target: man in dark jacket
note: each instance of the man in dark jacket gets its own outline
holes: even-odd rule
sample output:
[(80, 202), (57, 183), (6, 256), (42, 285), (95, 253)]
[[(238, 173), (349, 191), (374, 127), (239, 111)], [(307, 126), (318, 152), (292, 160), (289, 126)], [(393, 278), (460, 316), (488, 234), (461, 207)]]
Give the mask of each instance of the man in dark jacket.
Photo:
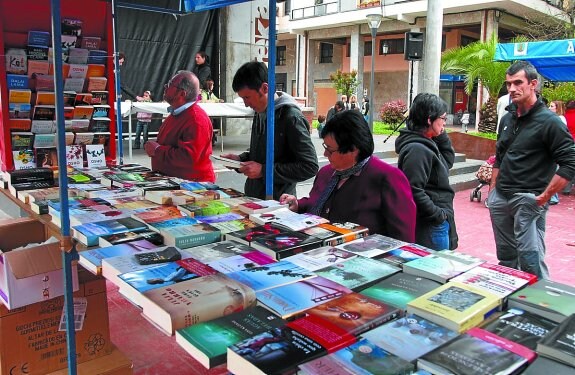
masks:
[[(304, 181), (315, 176), (319, 168), (316, 152), (310, 136), (309, 125), (297, 103), (292, 97), (280, 91), (275, 97), (274, 171), (273, 199), (279, 200), (280, 196), (285, 193), (295, 195), (297, 182)], [(244, 101), (245, 105), (250, 107), (256, 112), (252, 125), (249, 151), (243, 153), (239, 155), (229, 154), (222, 156), (242, 161), (242, 167), (238, 170), (247, 177), (245, 185), (245, 194), (249, 196), (266, 199), (265, 182), (267, 139), (267, 128), (266, 113), (269, 87), (267, 82), (268, 74), (267, 67), (262, 62), (248, 62), (240, 67), (234, 77), (232, 85), (233, 89)]]
[(506, 84), (511, 100), (507, 113), (501, 120), (496, 148), (496, 160), (493, 169), (488, 200), (499, 264), (535, 274), (538, 278), (548, 278), (549, 274), (545, 261), (545, 222), (549, 199), (575, 177), (575, 149), (573, 139), (559, 117), (552, 113), (537, 95), (538, 77), (537, 72), (533, 65), (526, 61), (517, 61), (508, 68), (506, 74)]

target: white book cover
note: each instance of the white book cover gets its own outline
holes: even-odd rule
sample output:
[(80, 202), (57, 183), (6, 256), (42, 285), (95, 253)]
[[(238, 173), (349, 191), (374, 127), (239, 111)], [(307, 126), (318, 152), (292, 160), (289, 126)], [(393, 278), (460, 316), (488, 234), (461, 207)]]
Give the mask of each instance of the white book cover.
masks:
[(83, 78), (67, 78), (66, 80), (65, 78), (64, 89), (66, 91), (71, 91), (82, 92), (84, 87), (85, 79)]
[(56, 129), (56, 122), (53, 120), (33, 120), (32, 123), (31, 127), (31, 131), (36, 134), (50, 134), (55, 133)]
[(99, 144), (95, 145), (86, 145), (86, 152), (87, 158), (88, 168), (101, 167), (105, 166), (106, 164), (105, 156), (104, 145)]
[(82, 79), (86, 78), (86, 75), (88, 70), (88, 66), (84, 64), (75, 64), (71, 63), (70, 65), (69, 63), (69, 70), (68, 77), (71, 78), (82, 78)]
[(67, 164), (75, 168), (83, 168), (83, 164), (84, 160), (82, 147), (78, 145), (73, 145), (69, 146), (66, 146), (66, 156)]
[(249, 219), (254, 222), (263, 225), (269, 223), (287, 228), (294, 231), (297, 231), (313, 227), (317, 225), (330, 222), (327, 219), (314, 215), (306, 213), (300, 214), (292, 211), (288, 208), (282, 208), (269, 212), (257, 214), (250, 214)]
[(35, 134), (34, 141), (34, 148), (53, 148), (57, 146), (57, 143), (56, 134)]
[(34, 155), (34, 150), (17, 150), (16, 151), (12, 151), (13, 155), (14, 166), (16, 170), (28, 169), (35, 168), (36, 166)]

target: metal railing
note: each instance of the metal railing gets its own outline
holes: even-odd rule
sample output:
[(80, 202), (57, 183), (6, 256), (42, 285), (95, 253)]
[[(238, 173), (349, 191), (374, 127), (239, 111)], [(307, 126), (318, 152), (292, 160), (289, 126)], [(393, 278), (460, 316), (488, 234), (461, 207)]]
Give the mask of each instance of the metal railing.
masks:
[(334, 1), (334, 2), (319, 4), (302, 8), (293, 9), (291, 13), (291, 20), (301, 19), (313, 17), (318, 16), (322, 16), (339, 12), (339, 1)]

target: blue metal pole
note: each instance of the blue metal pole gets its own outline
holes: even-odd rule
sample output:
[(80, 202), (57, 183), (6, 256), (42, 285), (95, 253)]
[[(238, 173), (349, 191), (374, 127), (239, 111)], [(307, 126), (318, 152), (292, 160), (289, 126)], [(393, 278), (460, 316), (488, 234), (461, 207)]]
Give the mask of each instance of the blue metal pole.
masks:
[(72, 275), (72, 259), (77, 255), (70, 239), (69, 212), (67, 172), (64, 112), (62, 57), (60, 4), (60, 0), (51, 0), (51, 8), (52, 36), (54, 71), (55, 101), (58, 146), (57, 151), (58, 156), (61, 215), (61, 244), (64, 276), (66, 319), (66, 325), (68, 373), (74, 375), (77, 373), (76, 357), (76, 347), (74, 317), (73, 290)]
[(266, 167), (266, 195), (268, 199), (272, 199), (273, 195), (274, 161), (274, 155), (275, 113), (274, 109), (275, 105), (274, 97), (276, 92), (275, 87), (275, 72), (276, 50), (276, 0), (269, 0), (269, 5), (268, 60), (268, 104), (266, 114), (267, 112), (267, 144)]

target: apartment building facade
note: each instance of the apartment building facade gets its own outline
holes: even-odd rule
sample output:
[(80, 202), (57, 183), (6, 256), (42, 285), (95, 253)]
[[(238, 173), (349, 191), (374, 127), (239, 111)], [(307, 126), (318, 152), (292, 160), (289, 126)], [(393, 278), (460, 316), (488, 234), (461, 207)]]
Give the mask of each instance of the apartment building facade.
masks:
[[(409, 61), (404, 58), (405, 32), (422, 32), (425, 41), (428, 1), (440, 1), (443, 9), (441, 50), (462, 46), (480, 40), (485, 41), (495, 32), (501, 41), (508, 41), (517, 35), (526, 34), (529, 26), (528, 20), (539, 20), (545, 17), (563, 18), (561, 10), (564, 0), (346, 0), (288, 0), (278, 4), (276, 60), (276, 88), (298, 97), (306, 97), (308, 106), (315, 107), (316, 115), (325, 114), (339, 97), (328, 76), (339, 68), (344, 71), (357, 70), (360, 83), (356, 94), (359, 99), (373, 88), (376, 111), (385, 102), (400, 99), (407, 103), (420, 91), (423, 75), (423, 61)], [(450, 113), (455, 113), (459, 110), (473, 110), (485, 99), (481, 91), (469, 97), (463, 90), (463, 77), (441, 74), (440, 95), (449, 103)], [(366, 16), (372, 13), (382, 14), (383, 19), (377, 31), (374, 77), (374, 87), (370, 89), (371, 47), (372, 39)]]

